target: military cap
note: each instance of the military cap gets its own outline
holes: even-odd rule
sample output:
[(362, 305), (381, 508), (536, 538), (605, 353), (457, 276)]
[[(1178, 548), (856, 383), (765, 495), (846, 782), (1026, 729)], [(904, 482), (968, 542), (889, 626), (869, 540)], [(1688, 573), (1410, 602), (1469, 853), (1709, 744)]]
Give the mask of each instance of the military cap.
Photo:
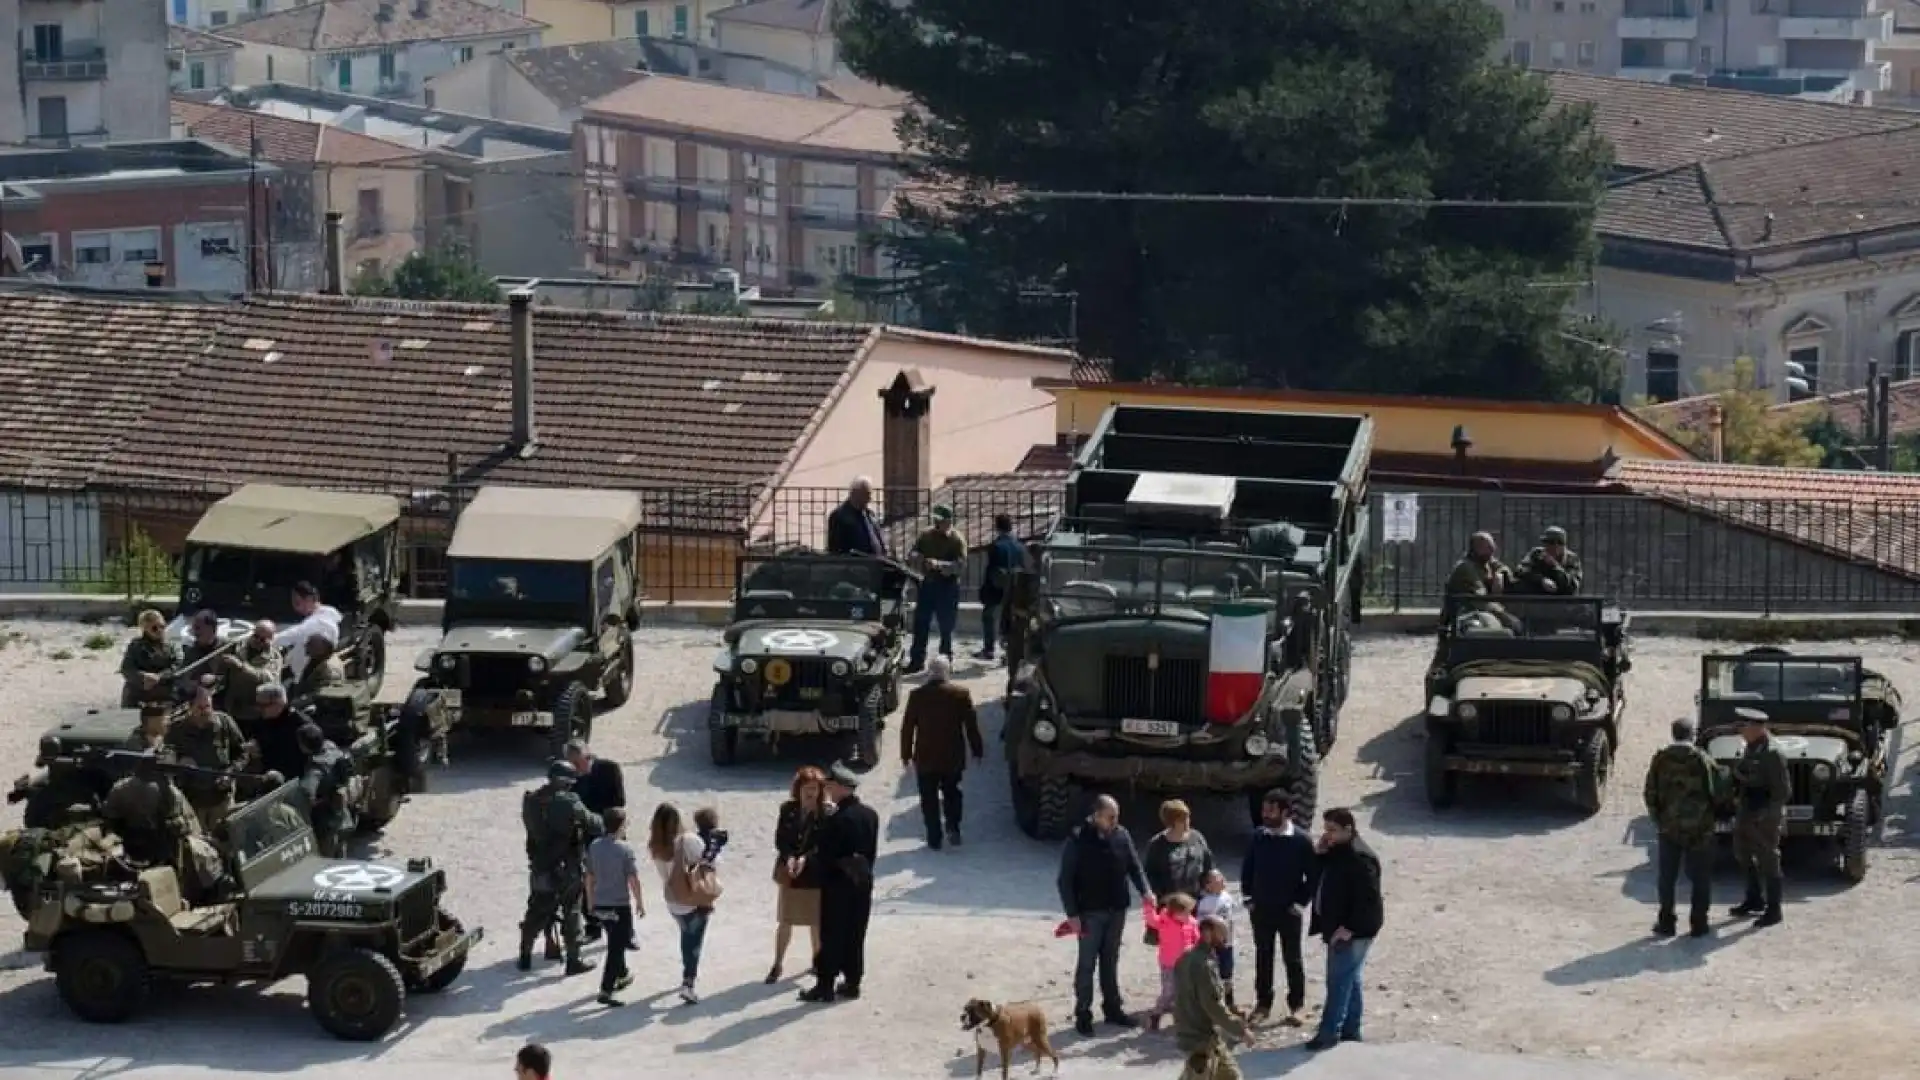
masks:
[(52, 735), (43, 735), (38, 741), (38, 754), (42, 761), (57, 757), (62, 753), (63, 745), (59, 737)]
[(860, 777), (848, 764), (842, 761), (836, 761), (829, 770), (829, 779), (834, 783), (850, 790), (857, 790), (860, 782)]
[(932, 507), (931, 514), (934, 521), (952, 521), (954, 517), (954, 512), (951, 507), (945, 504), (938, 504)]
[(325, 733), (317, 724), (309, 722), (301, 725), (296, 732), (296, 738), (299, 745), (303, 748), (316, 751), (325, 742)]
[(1735, 708), (1734, 713), (1741, 723), (1747, 725), (1763, 725), (1768, 723), (1770, 719), (1767, 713), (1760, 709), (1745, 706)]
[(1565, 544), (1569, 536), (1563, 527), (1553, 526), (1544, 530), (1539, 541), (1544, 544), (1551, 543)]
[(219, 622), (219, 615), (211, 608), (198, 611), (193, 618), (194, 623), (205, 626), (217, 626)]
[(578, 772), (574, 766), (565, 760), (555, 760), (548, 765), (547, 775), (548, 781), (555, 782), (574, 783), (578, 778)]

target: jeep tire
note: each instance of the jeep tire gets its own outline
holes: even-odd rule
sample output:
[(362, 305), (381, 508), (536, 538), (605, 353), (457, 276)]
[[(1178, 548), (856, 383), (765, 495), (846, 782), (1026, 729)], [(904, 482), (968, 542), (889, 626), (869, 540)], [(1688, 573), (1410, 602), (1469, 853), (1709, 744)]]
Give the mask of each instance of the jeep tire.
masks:
[(864, 768), (873, 768), (879, 764), (879, 744), (881, 719), (885, 712), (885, 687), (881, 684), (874, 684), (861, 697), (856, 720), (854, 753)]
[(1316, 827), (1319, 757), (1312, 725), (1302, 726), (1300, 733), (1297, 758), (1289, 762), (1289, 770), (1279, 785), (1289, 795), (1290, 809), (1296, 826), (1312, 836)]
[(368, 701), (377, 697), (383, 683), (387, 661), (387, 650), (384, 631), (379, 625), (367, 625), (363, 631), (364, 635), (359, 648), (359, 673), (362, 681), (366, 684)]
[(1458, 794), (1459, 775), (1447, 769), (1446, 760), (1451, 750), (1451, 741), (1448, 731), (1431, 727), (1427, 731), (1424, 752), (1424, 777), (1426, 796), (1431, 808), (1436, 811), (1448, 809), (1455, 803)]
[(1612, 771), (1613, 753), (1610, 738), (1603, 728), (1595, 728), (1583, 737), (1577, 752), (1573, 782), (1574, 802), (1587, 815), (1596, 814), (1603, 807)]
[(634, 670), (635, 646), (629, 637), (622, 645), (615, 662), (616, 671), (604, 683), (604, 706), (610, 711), (624, 706), (631, 697), (635, 675)]
[(52, 962), (59, 997), (77, 1017), (92, 1023), (122, 1023), (134, 1016), (145, 1002), (149, 986), (149, 969), (144, 953), (133, 937), (119, 929), (84, 929), (64, 935), (54, 943)]
[(724, 713), (725, 687), (717, 684), (710, 702), (707, 720), (711, 759), (716, 766), (726, 767), (735, 764), (737, 760), (739, 729), (725, 725), (723, 721)]
[(1016, 822), (1021, 831), (1033, 839), (1056, 842), (1065, 838), (1071, 826), (1073, 784), (1063, 777), (1045, 776), (1032, 781), (1023, 780), (1010, 768), (1011, 796)]
[(400, 970), (386, 957), (365, 948), (343, 948), (327, 956), (308, 976), (308, 1004), (321, 1028), (342, 1040), (367, 1042), (381, 1039), (400, 1021), (407, 991)]
[(554, 701), (552, 709), (553, 720), (549, 733), (549, 760), (564, 760), (566, 746), (574, 737), (589, 741), (592, 735), (593, 705), (587, 686), (576, 681), (568, 684)]
[(1861, 789), (1854, 792), (1848, 803), (1839, 834), (1840, 863), (1843, 874), (1850, 883), (1857, 884), (1864, 880), (1868, 870), (1868, 848), (1872, 820), (1870, 795), (1865, 789)]

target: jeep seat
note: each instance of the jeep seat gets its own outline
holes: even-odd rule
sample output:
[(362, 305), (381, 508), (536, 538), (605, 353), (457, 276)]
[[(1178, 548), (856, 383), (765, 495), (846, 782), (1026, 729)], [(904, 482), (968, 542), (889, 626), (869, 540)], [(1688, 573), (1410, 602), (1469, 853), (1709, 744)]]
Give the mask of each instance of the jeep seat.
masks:
[(179, 934), (207, 935), (230, 934), (234, 928), (236, 907), (231, 903), (219, 903), (175, 913), (168, 921)]
[(170, 919), (185, 910), (177, 874), (171, 866), (154, 866), (140, 871), (139, 878), (145, 904), (161, 917)]

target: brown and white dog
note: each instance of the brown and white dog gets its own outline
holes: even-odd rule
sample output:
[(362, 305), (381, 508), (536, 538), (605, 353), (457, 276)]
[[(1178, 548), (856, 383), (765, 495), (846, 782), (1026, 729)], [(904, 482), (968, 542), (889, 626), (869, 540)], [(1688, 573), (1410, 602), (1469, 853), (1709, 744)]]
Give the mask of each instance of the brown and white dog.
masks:
[(1034, 1055), (1033, 1072), (1039, 1074), (1043, 1058), (1052, 1061), (1056, 1077), (1060, 1062), (1049, 1041), (1049, 1024), (1040, 1006), (1032, 1002), (1018, 1002), (1001, 1006), (984, 999), (972, 999), (965, 1004), (962, 1016), (962, 1030), (974, 1032), (976, 1047), (976, 1080), (982, 1076), (991, 1038), (999, 1053), (1002, 1067), (1002, 1080), (1008, 1080), (1012, 1053), (1020, 1045), (1025, 1044)]

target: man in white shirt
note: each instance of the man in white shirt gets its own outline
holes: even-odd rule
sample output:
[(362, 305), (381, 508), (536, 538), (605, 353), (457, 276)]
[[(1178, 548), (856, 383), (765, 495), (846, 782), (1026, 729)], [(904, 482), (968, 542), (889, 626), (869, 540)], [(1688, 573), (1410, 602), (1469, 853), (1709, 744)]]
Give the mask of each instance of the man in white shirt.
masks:
[(274, 644), (285, 652), (287, 666), (294, 682), (299, 680), (309, 660), (306, 642), (310, 637), (322, 636), (331, 644), (338, 646), (343, 616), (339, 610), (320, 601), (318, 591), (313, 584), (303, 581), (293, 587), (292, 606), (302, 621), (276, 634)]

